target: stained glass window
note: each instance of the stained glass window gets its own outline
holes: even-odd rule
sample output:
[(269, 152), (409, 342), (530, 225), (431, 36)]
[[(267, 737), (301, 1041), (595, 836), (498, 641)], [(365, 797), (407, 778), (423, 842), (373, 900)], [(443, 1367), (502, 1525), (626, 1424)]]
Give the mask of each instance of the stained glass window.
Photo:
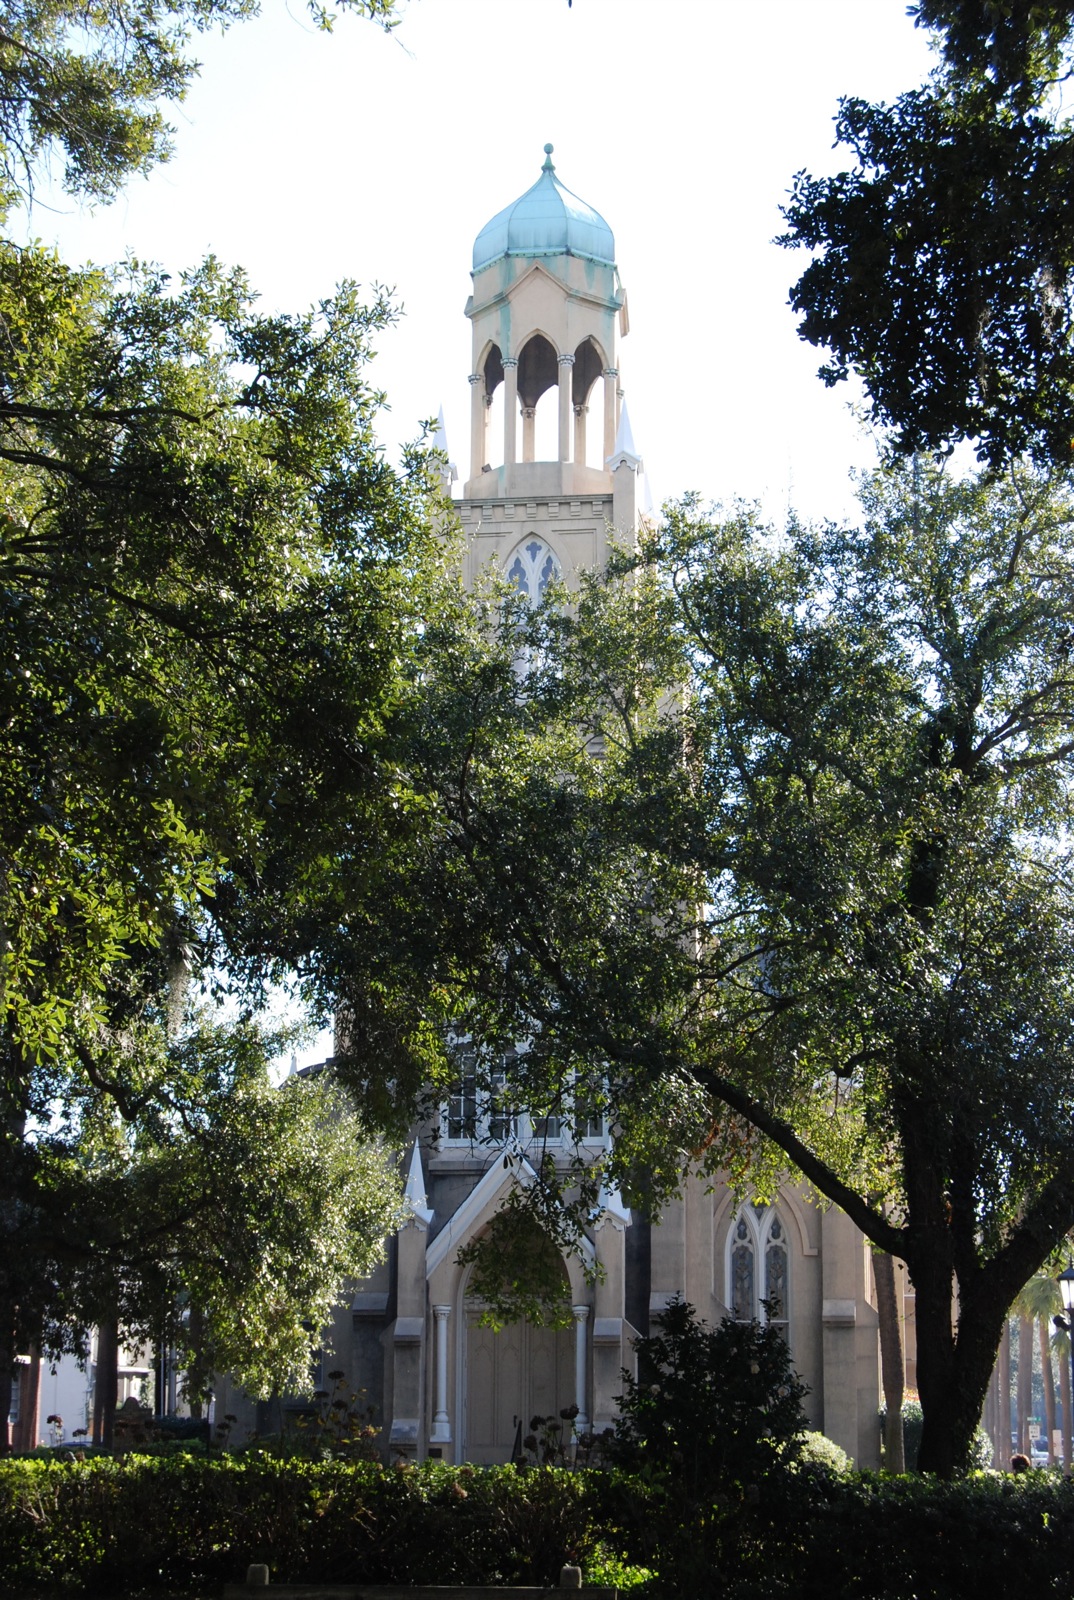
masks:
[(770, 1320), (781, 1323), (785, 1321), (787, 1282), (787, 1253), (781, 1221), (777, 1215), (772, 1217), (769, 1227), (765, 1255), (765, 1298), (768, 1303), (768, 1315)]
[(747, 1321), (755, 1318), (777, 1324), (786, 1332), (787, 1328), (789, 1257), (785, 1225), (779, 1213), (771, 1207), (757, 1204), (745, 1208), (733, 1224), (727, 1248), (727, 1302), (736, 1320)]
[(550, 584), (562, 578), (558, 560), (549, 547), (540, 539), (533, 537), (518, 548), (509, 564), (507, 572), (508, 579), (523, 595), (532, 600), (538, 600), (543, 597)]
[(736, 1318), (745, 1321), (751, 1320), (755, 1313), (754, 1296), (755, 1247), (751, 1232), (744, 1218), (740, 1218), (735, 1230), (735, 1241), (731, 1256), (731, 1307)]

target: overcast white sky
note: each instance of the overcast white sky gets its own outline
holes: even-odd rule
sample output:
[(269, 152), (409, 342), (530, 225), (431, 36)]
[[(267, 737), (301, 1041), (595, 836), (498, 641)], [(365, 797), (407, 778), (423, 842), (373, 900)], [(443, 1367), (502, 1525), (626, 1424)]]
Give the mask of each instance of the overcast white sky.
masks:
[(820, 357), (796, 338), (786, 292), (806, 260), (774, 246), (781, 200), (796, 169), (832, 170), (833, 118), (840, 93), (888, 98), (921, 82), (931, 64), (925, 36), (905, 16), (905, 0), (614, 0), (418, 0), (402, 0), (403, 22), (392, 36), (344, 15), (330, 37), (314, 29), (299, 0), (266, 0), (263, 17), (196, 41), (203, 72), (185, 103), (174, 111), (176, 157), (109, 207), (83, 212), (62, 198), (35, 208), (30, 229), (74, 259), (117, 260), (128, 251), (176, 271), (210, 252), (245, 267), (268, 309), (298, 309), (328, 293), (342, 277), (393, 285), (406, 318), (382, 339), (374, 376), (392, 403), (382, 434), (391, 451), (443, 404), (452, 456), (467, 467), (470, 348), (465, 305), (473, 238), (490, 216), (535, 182), (549, 140), (560, 179), (604, 215), (614, 232), (633, 325), (620, 357), (635, 438), (658, 498), (696, 488), (709, 498), (758, 497), (777, 515), (788, 502), (818, 517), (847, 511), (849, 467), (870, 460), (871, 446), (858, 435), (845, 388), (827, 392), (815, 377)]
[[(782, 201), (795, 170), (835, 170), (832, 121), (841, 93), (885, 99), (921, 82), (932, 64), (925, 37), (905, 16), (905, 0), (656, 0), (553, 0), (402, 0), (403, 22), (392, 36), (344, 15), (330, 37), (315, 30), (299, 0), (266, 0), (263, 17), (197, 41), (203, 71), (184, 105), (174, 109), (175, 157), (108, 207), (85, 212), (60, 196), (35, 206), (29, 230), (75, 260), (115, 261), (129, 252), (178, 272), (210, 253), (246, 268), (267, 309), (295, 311), (324, 296), (344, 277), (393, 285), (406, 316), (382, 341), (373, 374), (392, 404), (382, 434), (391, 453), (443, 404), (451, 453), (465, 471), (468, 459), (470, 328), (464, 316), (473, 238), (488, 219), (537, 180), (546, 140), (553, 142), (558, 176), (611, 224), (633, 324), (620, 359), (636, 442), (658, 499), (696, 488), (709, 499), (758, 498), (778, 517), (789, 501), (810, 516), (846, 515), (852, 508), (849, 470), (873, 456), (849, 411), (847, 390), (827, 391), (814, 376), (820, 357), (797, 340), (786, 292), (805, 263), (773, 245)], [(322, 1034), (299, 1059), (320, 1059), (331, 1046)]]

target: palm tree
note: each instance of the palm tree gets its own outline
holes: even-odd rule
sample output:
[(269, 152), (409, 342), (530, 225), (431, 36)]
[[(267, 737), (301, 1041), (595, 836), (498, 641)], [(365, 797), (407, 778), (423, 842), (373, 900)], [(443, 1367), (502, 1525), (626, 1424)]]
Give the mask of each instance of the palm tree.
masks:
[[(1019, 1413), (1021, 1448), (1028, 1452), (1029, 1445), (1026, 1422), (1031, 1401), (1031, 1386), (1032, 1358), (1030, 1341), (1034, 1322), (1037, 1327), (1041, 1360), (1049, 1463), (1054, 1462), (1054, 1439), (1056, 1418), (1055, 1385), (1051, 1339), (1053, 1314), (1062, 1310), (1062, 1299), (1057, 1281), (1044, 1273), (1038, 1273), (1025, 1284), (1013, 1306), (1020, 1318), (1020, 1336), (1029, 1328), (1029, 1339), (1019, 1338)], [(1025, 1374), (1027, 1404), (1023, 1407), (1023, 1366)]]

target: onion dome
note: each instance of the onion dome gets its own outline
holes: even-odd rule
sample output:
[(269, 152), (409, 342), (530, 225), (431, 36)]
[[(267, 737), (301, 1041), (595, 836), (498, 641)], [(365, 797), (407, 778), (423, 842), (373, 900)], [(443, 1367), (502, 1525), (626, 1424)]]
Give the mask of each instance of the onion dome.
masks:
[(610, 227), (597, 212), (558, 181), (551, 158), (553, 146), (547, 143), (544, 147), (546, 157), (538, 181), (518, 199), (491, 219), (476, 237), (473, 254), (473, 268), (475, 272), (506, 256), (531, 258), (568, 255), (614, 266), (614, 239)]

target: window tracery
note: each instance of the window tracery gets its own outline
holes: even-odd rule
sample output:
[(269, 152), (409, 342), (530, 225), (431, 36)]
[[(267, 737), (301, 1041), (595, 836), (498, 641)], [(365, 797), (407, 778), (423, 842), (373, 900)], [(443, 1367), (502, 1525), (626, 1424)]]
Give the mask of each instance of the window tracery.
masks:
[(561, 581), (562, 575), (560, 565), (554, 553), (543, 540), (532, 536), (516, 549), (507, 569), (508, 580), (530, 601), (540, 601), (552, 583)]
[(788, 1325), (789, 1285), (789, 1257), (785, 1222), (777, 1208), (754, 1205), (743, 1208), (732, 1224), (728, 1235), (726, 1269), (726, 1302), (736, 1320), (747, 1321), (755, 1319), (777, 1325), (786, 1332)]

